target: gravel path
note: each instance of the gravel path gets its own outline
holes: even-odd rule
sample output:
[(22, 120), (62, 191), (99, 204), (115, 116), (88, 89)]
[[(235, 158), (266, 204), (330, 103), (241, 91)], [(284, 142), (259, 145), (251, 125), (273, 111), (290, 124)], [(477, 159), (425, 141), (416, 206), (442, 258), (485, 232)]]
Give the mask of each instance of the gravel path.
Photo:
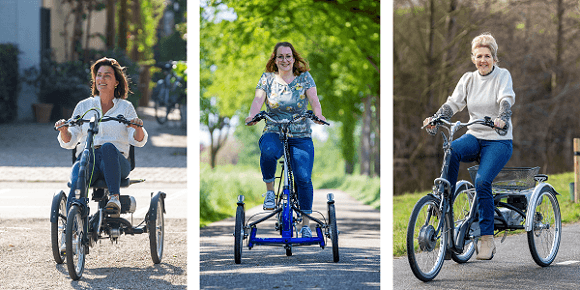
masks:
[(48, 219), (10, 219), (0, 221), (0, 289), (187, 289), (187, 235), (186, 231), (187, 223), (186, 219), (166, 219), (165, 244), (162, 262), (157, 265), (153, 264), (150, 254), (148, 235), (144, 234), (132, 236), (121, 235), (118, 244), (111, 244), (109, 240), (104, 240), (92, 248), (87, 256), (83, 277), (78, 281), (74, 281), (69, 277), (66, 264), (56, 264), (52, 256), (50, 238), (50, 223)]

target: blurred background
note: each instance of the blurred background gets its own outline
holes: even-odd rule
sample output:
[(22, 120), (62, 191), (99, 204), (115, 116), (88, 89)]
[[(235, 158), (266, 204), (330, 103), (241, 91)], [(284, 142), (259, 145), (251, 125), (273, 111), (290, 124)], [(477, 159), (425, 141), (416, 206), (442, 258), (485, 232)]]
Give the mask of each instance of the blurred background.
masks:
[[(394, 50), (393, 65), (394, 105), (393, 130), (395, 195), (411, 192), (430, 190), (433, 179), (438, 176), (443, 156), (441, 134), (434, 138), (420, 129), (423, 119), (434, 114), (452, 92), (461, 76), (466, 72), (476, 70), (470, 59), (471, 51), (471, 40), (480, 33), (489, 32), (494, 36), (498, 44), (499, 66), (508, 69), (511, 74), (516, 97), (512, 119), (514, 130), (514, 152), (507, 166), (541, 166), (541, 173), (550, 174), (573, 171), (573, 138), (577, 137), (580, 126), (578, 121), (580, 84), (579, 60), (580, 6), (579, 1), (563, 0), (537, 1), (469, 0), (395, 0), (393, 20)], [(470, 180), (466, 168), (474, 164), (462, 164), (459, 178)], [(453, 117), (453, 121), (466, 121), (470, 118), (465, 110)]]
[(309, 63), (324, 115), (332, 125), (325, 127), (313, 124), (315, 151), (313, 178), (315, 188), (352, 188), (351, 193), (379, 208), (380, 141), (380, 1), (325, 1), (313, 0), (291, 1), (258, 0), (242, 1), (220, 1), (202, 0), (200, 12), (200, 57), (201, 161), (200, 206), (202, 223), (230, 215), (235, 212), (237, 194), (246, 194), (246, 200), (255, 204), (263, 202), (261, 195), (265, 190), (260, 173), (258, 141), (263, 128), (263, 123), (248, 128), (242, 121), (248, 114), (257, 84), (276, 43), (288, 40)]

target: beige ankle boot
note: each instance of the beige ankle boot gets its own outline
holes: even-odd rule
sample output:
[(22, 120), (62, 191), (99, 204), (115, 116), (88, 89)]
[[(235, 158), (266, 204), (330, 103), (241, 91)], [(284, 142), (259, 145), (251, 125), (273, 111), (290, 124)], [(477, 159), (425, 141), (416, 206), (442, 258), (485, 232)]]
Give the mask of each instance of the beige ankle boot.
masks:
[(476, 259), (481, 260), (491, 260), (493, 257), (495, 253), (496, 249), (493, 237), (493, 235), (485, 235), (481, 237), (479, 251), (477, 256)]

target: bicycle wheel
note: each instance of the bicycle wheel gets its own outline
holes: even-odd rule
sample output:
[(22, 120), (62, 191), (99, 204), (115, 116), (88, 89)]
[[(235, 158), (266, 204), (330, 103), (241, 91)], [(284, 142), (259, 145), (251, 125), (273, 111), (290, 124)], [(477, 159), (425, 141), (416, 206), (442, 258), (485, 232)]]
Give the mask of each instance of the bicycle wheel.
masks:
[[(473, 185), (469, 184), (465, 184), (456, 190), (456, 193), (452, 202), (455, 230), (455, 234), (458, 234), (458, 229), (466, 220), (470, 212), (472, 204), (474, 203), (475, 195), (475, 191)], [(454, 261), (458, 263), (465, 263), (470, 259), (475, 251), (475, 244), (472, 239), (468, 239), (471, 229), (466, 232), (467, 237), (465, 237), (463, 251), (460, 255), (451, 251), (451, 256)]]
[(168, 104), (162, 104), (159, 102), (155, 102), (155, 117), (159, 124), (165, 124), (167, 120), (169, 115), (172, 108), (173, 107)]
[(339, 261), (339, 252), (338, 237), (338, 233), (336, 221), (335, 207), (334, 204), (328, 204), (328, 218), (331, 242), (332, 242), (333, 259), (334, 263)]
[(77, 205), (73, 205), (68, 212), (68, 218), (66, 228), (66, 254), (67, 266), (70, 277), (74, 280), (80, 279), (84, 270), (86, 249), (87, 245), (82, 241), (85, 240), (84, 221), (81, 215), (81, 210)]
[(160, 191), (151, 199), (150, 209), (150, 213), (148, 225), (149, 238), (150, 242), (150, 247), (152, 260), (155, 264), (159, 264), (161, 262), (162, 258), (164, 242), (164, 205), (162, 197)]
[(527, 232), (528, 242), (529, 247), (533, 260), (540, 266), (545, 267), (550, 265), (554, 260), (558, 251), (561, 239), (561, 217), (559, 204), (555, 195), (548, 188), (544, 187), (541, 191), (534, 208), (530, 210), (534, 212), (532, 224), (532, 230)]
[(244, 228), (245, 214), (244, 209), (242, 205), (238, 205), (236, 213), (235, 227), (234, 236), (234, 256), (236, 264), (240, 264), (241, 260), (243, 244), (244, 234)]
[(289, 247), (285, 248), (286, 252), (286, 256), (292, 256), (292, 250), (291, 246), (287, 246)]
[(444, 218), (439, 209), (439, 201), (434, 196), (428, 195), (421, 198), (414, 207), (410, 218), (407, 233), (407, 254), (412, 271), (417, 278), (423, 281), (429, 281), (436, 277), (443, 265), (446, 247), (446, 229), (445, 224), (438, 234), (436, 232), (440, 219)]
[(53, 202), (51, 210), (51, 215), (54, 214), (56, 215), (56, 221), (53, 221), (51, 216), (51, 243), (53, 255), (56, 263), (60, 264), (64, 263), (65, 257), (65, 253), (61, 253), (60, 248), (65, 241), (66, 215), (67, 217), (66, 208), (66, 195), (62, 191), (53, 197)]

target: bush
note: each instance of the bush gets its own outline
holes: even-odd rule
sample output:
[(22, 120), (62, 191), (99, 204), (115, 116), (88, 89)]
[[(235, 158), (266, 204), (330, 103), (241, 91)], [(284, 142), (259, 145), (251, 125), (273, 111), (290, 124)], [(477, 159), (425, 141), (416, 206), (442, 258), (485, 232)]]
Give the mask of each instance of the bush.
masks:
[(20, 52), (15, 44), (0, 44), (0, 123), (10, 122), (17, 118), (17, 93), (19, 88), (18, 71), (18, 55)]

